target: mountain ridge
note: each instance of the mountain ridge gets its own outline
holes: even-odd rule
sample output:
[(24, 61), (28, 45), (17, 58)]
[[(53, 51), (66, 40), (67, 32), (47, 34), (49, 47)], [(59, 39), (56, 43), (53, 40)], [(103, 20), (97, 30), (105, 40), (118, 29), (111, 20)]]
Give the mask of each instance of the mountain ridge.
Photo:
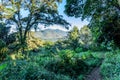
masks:
[(68, 32), (66, 31), (61, 30), (57, 29), (44, 29), (46, 30), (42, 30), (40, 31), (34, 32), (34, 36), (37, 38), (39, 38), (43, 40), (50, 41), (56, 41), (60, 39), (64, 39), (67, 35)]

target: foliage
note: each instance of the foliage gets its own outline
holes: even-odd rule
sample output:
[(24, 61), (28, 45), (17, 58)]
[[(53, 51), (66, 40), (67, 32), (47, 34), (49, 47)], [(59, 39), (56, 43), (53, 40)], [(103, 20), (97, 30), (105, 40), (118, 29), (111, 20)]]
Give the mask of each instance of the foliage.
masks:
[(34, 51), (38, 49), (43, 46), (44, 42), (41, 40), (37, 38), (33, 38), (35, 37), (31, 38), (27, 38), (26, 43), (27, 41), (27, 50), (33, 50)]
[(120, 28), (119, 24), (120, 26), (120, 7), (119, 0), (101, 0), (103, 1), (99, 0), (66, 0), (65, 13), (69, 16), (80, 17), (82, 18), (82, 20), (87, 18), (88, 19), (90, 20), (89, 26), (92, 31), (96, 37), (95, 37), (97, 41), (102, 42), (106, 42), (107, 44), (107, 42), (112, 40), (116, 43), (115, 44), (119, 46), (120, 42), (119, 44), (120, 35), (119, 34)]
[(75, 53), (74, 51), (68, 50), (64, 50), (60, 52), (59, 52), (58, 56), (55, 57), (57, 57), (54, 61), (54, 59), (50, 61), (49, 62), (46, 66), (46, 68), (47, 70), (55, 72), (57, 74), (62, 74), (71, 76), (71, 78), (75, 79), (75, 78), (79, 77), (77, 76), (83, 74), (87, 73), (88, 69), (88, 65), (82, 60), (78, 58), (76, 58), (74, 57)]
[[(96, 53), (93, 55), (91, 51), (76, 53), (74, 52), (76, 51), (68, 50), (61, 50), (56, 54), (51, 54), (46, 52), (48, 51), (44, 51), (47, 53), (37, 52), (39, 53), (34, 52), (30, 52), (27, 57), (22, 54), (18, 54), (12, 55), (10, 56), (16, 59), (9, 60), (4, 63), (8, 65), (5, 65), (1, 70), (0, 74), (0, 79), (13, 80), (15, 79), (20, 80), (22, 79), (27, 80), (33, 80), (33, 79), (37, 80), (41, 79), (50, 80), (67, 80), (80, 79), (80, 80), (84, 79), (86, 74), (87, 74), (95, 67), (99, 65), (101, 61), (96, 57), (97, 53)], [(17, 74), (18, 76), (15, 75)]]
[[(36, 38), (34, 37), (34, 33), (31, 32), (29, 32), (29, 35), (27, 34), (26, 42), (27, 44), (26, 45), (27, 45), (27, 47), (26, 46), (24, 51), (25, 51), (25, 54), (26, 52), (33, 51), (33, 52), (38, 52), (40, 47), (43, 47), (44, 46), (44, 41), (40, 40), (39, 38)], [(10, 40), (8, 40), (9, 43), (10, 41), (14, 41), (13, 43), (10, 43), (9, 45), (7, 43), (8, 47), (11, 51), (12, 54), (15, 53), (23, 51), (21, 50), (22, 48), (21, 48), (21, 45), (19, 44), (18, 38), (17, 38), (18, 33), (14, 33), (9, 35), (11, 39)], [(15, 41), (14, 40), (15, 40)]]
[(75, 52), (74, 51), (68, 50), (63, 50), (58, 53), (58, 54), (61, 59), (65, 61), (67, 62), (65, 63), (69, 62), (67, 63), (71, 62), (68, 60), (72, 60), (73, 56), (74, 58)]
[(69, 37), (69, 39), (74, 40), (76, 40), (79, 36), (79, 30), (77, 26), (75, 26), (74, 25), (73, 30), (70, 31), (68, 35)]
[(0, 74), (0, 79), (5, 80), (3, 79), (10, 80), (17, 80), (15, 79), (19, 80), (23, 80), (22, 79), (26, 80), (30, 79), (28, 80), (34, 80), (32, 79), (38, 80), (42, 79), (49, 80), (70, 80), (70, 78), (66, 76), (60, 74), (56, 74), (52, 72), (50, 72), (46, 70), (41, 66), (40, 67), (37, 63), (33, 62), (35, 63), (31, 62), (27, 62), (24, 60), (18, 60), (16, 61), (11, 61), (7, 62), (7, 65), (5, 69), (2, 69), (1, 73), (0, 71), (1, 76)]
[(68, 34), (68, 40), (71, 47), (75, 50), (80, 44), (79, 43), (79, 39), (80, 33), (78, 27), (74, 26), (74, 27)]
[(49, 50), (54, 44), (54, 42), (49, 41), (45, 41), (44, 44), (45, 48)]
[(93, 42), (89, 49), (93, 51), (113, 51), (118, 49), (119, 48), (115, 45), (114, 41), (109, 41), (106, 43), (107, 42), (103, 42), (100, 44), (96, 42)]
[(9, 52), (8, 44), (9, 45), (11, 43), (15, 42), (16, 40), (15, 35), (13, 34), (9, 34), (10, 27), (9, 27), (3, 23), (1, 21), (0, 24), (0, 61), (3, 61), (7, 56)]
[(89, 71), (90, 70), (95, 67), (100, 65), (103, 58), (103, 57), (100, 56), (103, 55), (103, 54), (95, 52), (96, 53), (89, 51), (84, 51), (86, 52), (81, 52), (76, 54), (75, 56), (80, 58), (80, 59), (84, 60), (84, 62), (90, 67)]
[(6, 27), (6, 25), (4, 23), (0, 22), (0, 39), (4, 40), (5, 41), (8, 36), (8, 35), (10, 28), (11, 27)]
[[(68, 28), (69, 23), (64, 20), (61, 15), (58, 14), (57, 7), (57, 3), (61, 2), (61, 0), (60, 1), (58, 0), (43, 0), (45, 1), (38, 0), (40, 1), (36, 0), (31, 0), (33, 1), (29, 0), (30, 1), (24, 0), (13, 0), (7, 1), (9, 0), (5, 0), (1, 1), (1, 14), (4, 16), (0, 16), (0, 18), (2, 18), (6, 20), (5, 22), (9, 25), (13, 24), (14, 25), (16, 26), (16, 29), (18, 29), (19, 36), (18, 36), (19, 38), (18, 39), (20, 44), (22, 48), (22, 52), (24, 53), (24, 50), (27, 45), (26, 41), (27, 35), (31, 29), (32, 28), (38, 29), (37, 28), (38, 24), (44, 24), (46, 26), (56, 24), (63, 25)], [(24, 16), (22, 12), (26, 12), (27, 14)]]
[(86, 26), (83, 26), (80, 30), (80, 39), (79, 40), (82, 47), (83, 45), (83, 48), (89, 49), (93, 41), (92, 40), (92, 33), (90, 29), (85, 25)]
[(1, 64), (0, 67), (0, 71), (1, 71), (7, 67), (7, 64), (5, 63), (3, 64)]
[(57, 53), (62, 50), (68, 49), (72, 48), (71, 47), (68, 40), (59, 40), (56, 42), (55, 43), (50, 49), (50, 52), (55, 53)]
[(8, 53), (8, 48), (6, 47), (4, 47), (0, 49), (0, 56), (5, 55), (6, 55), (7, 51)]
[(83, 26), (79, 31), (78, 27), (74, 26), (74, 27), (68, 34), (68, 42), (70, 48), (71, 46), (71, 49), (76, 50), (76, 48), (80, 47), (86, 49), (90, 48), (90, 46), (92, 43), (92, 34), (89, 28), (85, 25), (86, 26)]
[(13, 33), (9, 34), (5, 40), (7, 46), (8, 45), (14, 43), (16, 40), (17, 42), (17, 37), (16, 33)]
[(10, 34), (9, 35), (10, 29), (10, 27), (9, 27), (4, 23), (1, 22), (0, 25), (0, 39), (4, 41), (7, 45), (14, 42), (15, 40), (16, 42), (16, 38), (14, 37), (16, 37), (14, 33)]
[(101, 73), (104, 80), (118, 80), (120, 77), (120, 72), (119, 74), (120, 70), (119, 72), (120, 64), (120, 56), (118, 51), (117, 54), (112, 53), (108, 53), (107, 52), (106, 57), (102, 65), (101, 66)]
[(5, 42), (4, 41), (0, 39), (0, 61), (4, 60), (5, 59), (7, 55), (9, 50), (8, 49)]
[(6, 46), (6, 43), (2, 40), (0, 38), (0, 48), (2, 48)]
[[(4, 19), (6, 21), (7, 25), (2, 23), (0, 23), (0, 61), (4, 59), (7, 61), (0, 63), (0, 80), (84, 80), (85, 76), (89, 74), (93, 68), (100, 66), (102, 78), (105, 80), (119, 80), (120, 78), (120, 53), (119, 55), (120, 50), (115, 51), (113, 50), (117, 49), (115, 45), (113, 44), (117, 44), (120, 43), (119, 38), (120, 40), (119, 34), (120, 26), (119, 28), (120, 22), (120, 4), (118, 4), (117, 0), (67, 0), (66, 9), (65, 11), (69, 16), (80, 17), (83, 19), (87, 19), (86, 18), (90, 19), (90, 22), (88, 26), (84, 26), (79, 32), (79, 29), (75, 26), (68, 34), (68, 40), (58, 41), (54, 43), (48, 42), (44, 42), (38, 39), (33, 36), (30, 31), (33, 27), (37, 29), (38, 23), (45, 24), (45, 26), (56, 24), (64, 25), (64, 26), (68, 27), (69, 24), (63, 19), (61, 15), (58, 14), (57, 9), (57, 4), (62, 0), (8, 0), (2, 0), (0, 6), (0, 18)], [(16, 26), (18, 30), (18, 33), (8, 34), (10, 28), (6, 26), (12, 25), (11, 24), (17, 25)], [(97, 38), (97, 42), (101, 42), (102, 43), (98, 45), (95, 41), (91, 46), (92, 40), (96, 40)], [(24, 17), (22, 11), (23, 11), (27, 11), (26, 17), (25, 15)], [(9, 52), (13, 54), (9, 54), (9, 56), (6, 60), (6, 55), (8, 55), (8, 51)], [(26, 54), (22, 54), (22, 48)], [(112, 52), (104, 52), (108, 50)], [(90, 29), (92, 30), (93, 34), (92, 34), (91, 33)], [(95, 37), (92, 38), (92, 35)], [(100, 52), (96, 52), (94, 51), (99, 51)], [(5, 2), (8, 1), (8, 3)], [(52, 54), (55, 53), (57, 54)]]
[(76, 51), (74, 52), (79, 53), (84, 51), (82, 47), (79, 47), (74, 50)]

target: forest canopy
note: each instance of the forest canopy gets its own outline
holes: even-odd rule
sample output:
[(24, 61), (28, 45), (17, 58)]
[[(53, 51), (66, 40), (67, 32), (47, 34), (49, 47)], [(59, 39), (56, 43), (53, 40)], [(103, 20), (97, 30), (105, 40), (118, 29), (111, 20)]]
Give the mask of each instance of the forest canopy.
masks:
[(97, 34), (96, 39), (99, 42), (105, 42), (107, 44), (108, 41), (112, 41), (112, 40), (114, 41), (116, 45), (120, 46), (120, 31), (119, 33), (120, 29), (120, 25), (119, 27), (120, 23), (120, 0), (66, 0), (67, 5), (66, 3), (65, 8), (65, 13), (69, 16), (80, 17), (83, 19), (81, 20), (88, 19), (89, 19), (90, 23), (89, 22), (89, 26), (94, 33), (95, 34)]

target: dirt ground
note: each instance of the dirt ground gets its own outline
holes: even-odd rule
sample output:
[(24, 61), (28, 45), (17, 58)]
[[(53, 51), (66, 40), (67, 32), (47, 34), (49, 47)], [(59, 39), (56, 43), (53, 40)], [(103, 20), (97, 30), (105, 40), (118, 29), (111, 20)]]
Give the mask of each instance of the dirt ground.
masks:
[(97, 67), (93, 69), (89, 75), (88, 74), (85, 80), (102, 80), (100, 73), (100, 67)]

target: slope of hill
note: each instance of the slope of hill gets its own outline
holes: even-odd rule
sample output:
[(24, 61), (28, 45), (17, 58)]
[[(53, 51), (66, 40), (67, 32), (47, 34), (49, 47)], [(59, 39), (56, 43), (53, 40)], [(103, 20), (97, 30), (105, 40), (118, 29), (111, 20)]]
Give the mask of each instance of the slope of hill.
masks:
[(67, 32), (57, 29), (48, 29), (40, 31), (34, 33), (34, 36), (37, 38), (39, 38), (43, 40), (50, 41), (56, 41), (60, 39), (64, 39), (67, 35)]

